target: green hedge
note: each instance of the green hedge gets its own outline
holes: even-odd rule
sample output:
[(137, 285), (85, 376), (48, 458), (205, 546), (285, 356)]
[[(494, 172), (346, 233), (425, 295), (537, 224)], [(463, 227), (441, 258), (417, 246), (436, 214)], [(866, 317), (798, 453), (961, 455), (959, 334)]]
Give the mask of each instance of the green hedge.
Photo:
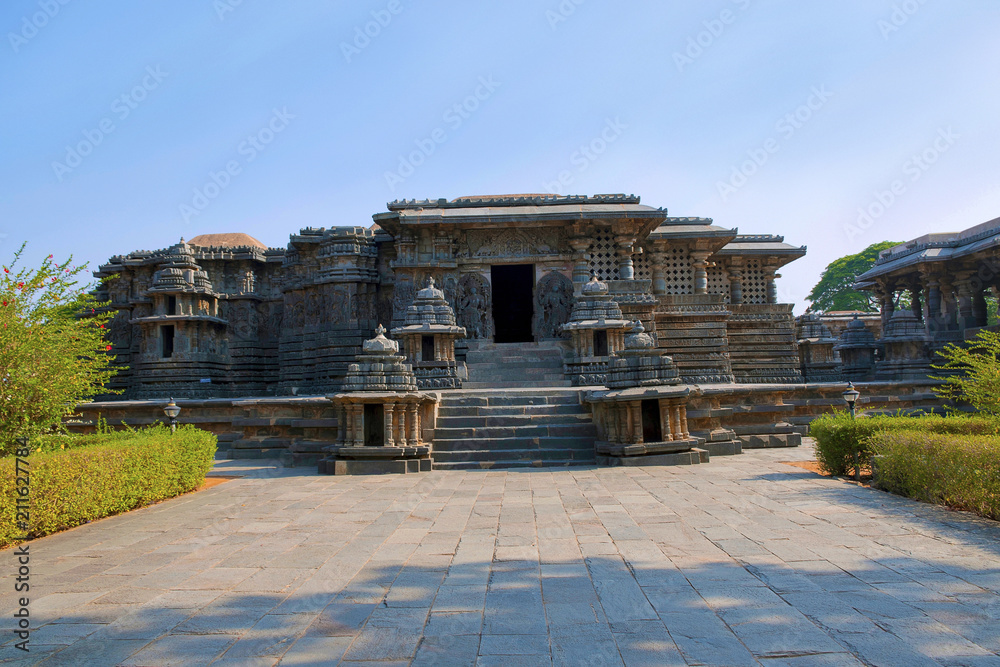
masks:
[(927, 415), (915, 417), (884, 415), (861, 416), (852, 421), (848, 412), (839, 412), (821, 416), (810, 423), (809, 433), (816, 441), (817, 460), (825, 471), (834, 475), (845, 475), (853, 468), (854, 452), (858, 453), (861, 462), (866, 464), (872, 452), (871, 444), (873, 436), (886, 431), (917, 430), (939, 434), (976, 435), (1000, 435), (1000, 418), (979, 416), (951, 416)]
[(967, 510), (988, 518), (1000, 520), (1000, 437), (976, 435), (947, 435), (920, 431), (884, 431), (873, 436), (869, 444), (877, 456), (877, 485), (886, 490), (923, 501), (942, 504), (958, 509)]
[[(216, 436), (190, 425), (180, 427), (173, 436), (167, 427), (158, 425), (139, 431), (130, 431), (78, 437), (67, 447), (53, 450), (50, 442), (44, 445), (33, 442), (29, 461), (30, 479), (30, 538), (38, 537), (175, 496), (193, 490), (203, 483), (206, 473), (212, 468), (216, 446)], [(0, 458), (0, 547), (12, 544), (14, 537), (23, 535), (16, 522), (16, 505), (15, 458)]]

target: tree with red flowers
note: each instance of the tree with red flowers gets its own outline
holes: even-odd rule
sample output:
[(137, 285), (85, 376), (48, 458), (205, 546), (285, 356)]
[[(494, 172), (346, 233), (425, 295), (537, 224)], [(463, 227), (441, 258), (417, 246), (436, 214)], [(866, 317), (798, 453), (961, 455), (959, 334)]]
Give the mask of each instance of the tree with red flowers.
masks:
[(110, 365), (114, 358), (105, 336), (105, 325), (114, 315), (88, 291), (91, 286), (80, 280), (88, 266), (71, 266), (71, 259), (59, 264), (49, 255), (38, 268), (19, 267), (25, 247), (23, 244), (0, 275), (0, 455), (10, 455), (17, 437), (28, 437), (59, 428), (63, 417), (73, 412), (77, 405), (101, 393), (111, 393), (104, 385), (116, 372)]

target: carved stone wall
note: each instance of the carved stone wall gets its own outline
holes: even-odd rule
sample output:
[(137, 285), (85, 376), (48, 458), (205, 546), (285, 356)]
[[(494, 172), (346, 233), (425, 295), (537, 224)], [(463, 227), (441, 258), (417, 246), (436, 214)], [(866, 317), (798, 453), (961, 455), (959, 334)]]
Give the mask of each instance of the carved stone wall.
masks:
[(456, 298), (457, 302), (456, 315), (458, 326), (465, 328), (467, 339), (492, 339), (495, 330), (492, 315), (492, 291), (490, 282), (483, 276), (477, 273), (466, 273), (458, 282)]
[(533, 331), (536, 340), (556, 338), (565, 338), (569, 335), (562, 330), (562, 326), (568, 322), (574, 301), (574, 288), (571, 280), (561, 273), (552, 271), (546, 274), (536, 285)]

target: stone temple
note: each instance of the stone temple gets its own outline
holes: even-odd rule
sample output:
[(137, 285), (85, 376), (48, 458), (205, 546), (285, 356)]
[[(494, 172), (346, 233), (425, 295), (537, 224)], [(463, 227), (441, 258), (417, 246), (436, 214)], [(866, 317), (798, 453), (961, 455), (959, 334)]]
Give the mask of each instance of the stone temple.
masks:
[[(659, 463), (696, 463), (749, 446), (795, 445), (812, 415), (839, 402), (838, 370), (828, 360), (836, 340), (811, 330), (822, 372), (820, 384), (805, 384), (791, 305), (777, 303), (779, 269), (807, 252), (778, 236), (740, 234), (707, 218), (673, 217), (631, 195), (561, 196), (530, 194), (394, 201), (367, 226), (301, 229), (284, 248), (268, 248), (245, 234), (206, 234), (164, 249), (114, 256), (94, 274), (104, 280), (99, 296), (118, 312), (109, 326), (113, 352), (122, 369), (113, 386), (123, 393), (83, 407), (84, 416), (134, 424), (158, 419), (155, 406), (175, 396), (188, 419), (220, 434), (220, 446), (234, 456), (283, 456), (290, 464), (325, 462), (330, 471), (351, 466), (334, 462), (405, 441), (422, 462), (394, 467), (398, 471), (438, 468), (624, 462), (647, 453)], [(358, 373), (388, 373), (385, 364), (362, 355), (391, 337), (393, 373), (367, 394)], [(890, 391), (886, 402), (896, 407), (920, 403), (927, 395), (911, 388)], [(399, 451), (373, 451), (373, 460), (389, 460)]]

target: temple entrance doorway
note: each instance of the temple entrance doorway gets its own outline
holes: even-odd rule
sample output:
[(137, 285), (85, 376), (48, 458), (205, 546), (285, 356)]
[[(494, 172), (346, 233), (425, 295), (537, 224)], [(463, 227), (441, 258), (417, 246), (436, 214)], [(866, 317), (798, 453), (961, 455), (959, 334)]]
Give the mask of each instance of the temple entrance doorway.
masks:
[(495, 343), (508, 343), (533, 342), (532, 324), (534, 305), (534, 264), (522, 264), (518, 265), (491, 265), (491, 276), (493, 299), (493, 317), (495, 328)]

